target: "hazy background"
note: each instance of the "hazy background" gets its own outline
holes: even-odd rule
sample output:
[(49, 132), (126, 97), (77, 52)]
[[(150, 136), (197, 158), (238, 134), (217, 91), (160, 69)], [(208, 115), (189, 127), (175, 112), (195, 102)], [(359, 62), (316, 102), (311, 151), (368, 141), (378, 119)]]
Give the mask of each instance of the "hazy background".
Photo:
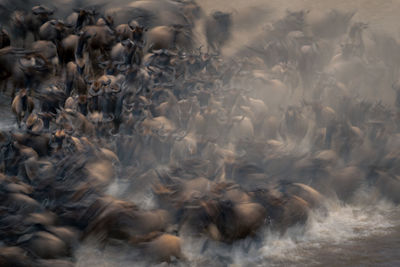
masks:
[(236, 34), (230, 45), (237, 47), (256, 36), (259, 31), (263, 27), (269, 22), (278, 18), (282, 17), (287, 9), (294, 11), (304, 9), (309, 9), (308, 19), (311, 21), (316, 20), (331, 9), (336, 9), (346, 11), (357, 11), (352, 21), (359, 21), (368, 22), (370, 27), (367, 31), (381, 31), (392, 34), (396, 38), (400, 37), (400, 20), (399, 16), (400, 12), (400, 0), (299, 0), (249, 0), (245, 1), (239, 0), (202, 0), (197, 2), (208, 12), (216, 10), (236, 12), (234, 20), (237, 24), (246, 20), (250, 20), (252, 25), (243, 30), (240, 35)]

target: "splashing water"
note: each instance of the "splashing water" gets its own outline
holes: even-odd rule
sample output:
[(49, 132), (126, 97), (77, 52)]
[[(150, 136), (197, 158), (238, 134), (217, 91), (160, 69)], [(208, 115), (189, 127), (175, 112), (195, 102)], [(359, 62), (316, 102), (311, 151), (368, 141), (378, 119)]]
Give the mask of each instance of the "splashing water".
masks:
[[(368, 249), (362, 247), (375, 242), (375, 239), (387, 241), (387, 237), (400, 230), (396, 228), (400, 223), (400, 209), (392, 204), (383, 200), (371, 203), (370, 193), (361, 189), (357, 196), (357, 204), (346, 205), (333, 200), (327, 204), (329, 211), (328, 215), (313, 213), (309, 218), (306, 227), (294, 227), (290, 229), (282, 236), (277, 233), (265, 230), (258, 245), (250, 238), (237, 242), (232, 245), (225, 245), (220, 243), (210, 242), (206, 250), (204, 250), (205, 239), (188, 236), (182, 236), (182, 248), (188, 260), (190, 266), (302, 266), (316, 266), (333, 264), (329, 260), (338, 260), (337, 265), (345, 265), (349, 262), (341, 263), (339, 256), (346, 252), (348, 261), (352, 252), (356, 258), (360, 250)], [(78, 262), (77, 266), (133, 266), (148, 266), (147, 262), (138, 262), (134, 256), (136, 252), (131, 248), (117, 249), (109, 247), (103, 253), (89, 244), (85, 244), (79, 251), (77, 256)], [(154, 202), (152, 194), (144, 194), (139, 198), (135, 197), (136, 202), (144, 208), (152, 209)], [(110, 186), (109, 192), (118, 195), (118, 191), (124, 188), (122, 184), (115, 183)], [(184, 266), (188, 263), (178, 263)]]

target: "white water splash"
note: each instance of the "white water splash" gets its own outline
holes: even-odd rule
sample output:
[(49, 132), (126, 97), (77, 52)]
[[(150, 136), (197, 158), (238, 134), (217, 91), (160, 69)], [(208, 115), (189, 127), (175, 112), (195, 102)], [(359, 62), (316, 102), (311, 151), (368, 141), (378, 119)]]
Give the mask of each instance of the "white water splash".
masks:
[[(242, 266), (250, 265), (271, 266), (281, 265), (288, 266), (296, 265), (302, 263), (305, 265), (319, 264), (316, 260), (313, 260), (321, 248), (328, 248), (332, 254), (341, 252), (334, 250), (340, 250), (340, 245), (355, 243), (360, 240), (372, 236), (384, 236), (390, 234), (395, 223), (390, 219), (390, 215), (394, 212), (398, 212), (398, 208), (384, 201), (381, 201), (374, 206), (352, 205), (340, 205), (336, 203), (331, 203), (329, 208), (330, 210), (328, 217), (321, 217), (321, 215), (315, 214), (311, 216), (304, 232), (300, 234), (301, 230), (297, 228), (291, 229), (284, 236), (280, 236), (270, 232), (265, 233), (262, 247), (248, 255), (242, 253), (234, 258), (235, 265)], [(255, 263), (256, 258), (262, 264)]]
[[(364, 238), (371, 236), (382, 236), (382, 238), (390, 233), (398, 222), (393, 220), (391, 215), (395, 213), (399, 214), (400, 208), (382, 200), (378, 201), (371, 196), (370, 192), (361, 189), (356, 199), (357, 204), (345, 205), (332, 201), (328, 205), (329, 215), (311, 214), (306, 227), (296, 227), (289, 229), (284, 236), (266, 230), (263, 236), (261, 246), (251, 245), (249, 250), (245, 249), (251, 241), (250, 239), (237, 242), (233, 246), (211, 242), (205, 252), (202, 251), (205, 239), (182, 235), (182, 249), (189, 262), (190, 266), (271, 266), (316, 265), (320, 264), (317, 259), (319, 251), (328, 249), (330, 253), (340, 255), (343, 244), (356, 244)], [(101, 252), (91, 246), (84, 245), (77, 254), (78, 266), (147, 266), (145, 262), (139, 262), (127, 251), (116, 251), (111, 249)], [(145, 209), (150, 209), (155, 207), (154, 195), (144, 192), (143, 194), (135, 195), (134, 199), (130, 199)], [(108, 193), (117, 196), (127, 186), (120, 182), (116, 181), (109, 188)], [(182, 263), (178, 266), (187, 266)]]

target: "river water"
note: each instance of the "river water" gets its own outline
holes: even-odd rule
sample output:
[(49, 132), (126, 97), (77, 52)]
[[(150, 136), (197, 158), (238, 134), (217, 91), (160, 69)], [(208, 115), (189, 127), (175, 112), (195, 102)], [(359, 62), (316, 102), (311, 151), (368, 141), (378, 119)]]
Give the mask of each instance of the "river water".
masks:
[[(375, 199), (374, 193), (361, 188), (357, 194), (355, 204), (345, 205), (333, 200), (328, 203), (329, 215), (313, 214), (309, 220), (305, 228), (292, 228), (283, 236), (279, 236), (275, 233), (265, 232), (259, 246), (252, 246), (249, 250), (245, 250), (248, 240), (241, 241), (231, 246), (224, 246), (220, 244), (210, 244), (206, 251), (202, 252), (204, 240), (186, 236), (182, 237), (183, 242), (182, 247), (190, 266), (316, 266), (400, 266), (400, 208), (384, 200)], [(130, 257), (126, 250), (117, 250), (110, 248), (102, 252), (89, 245), (83, 245), (77, 254), (78, 266), (100, 266), (105, 267), (118, 266), (122, 267), (131, 266), (150, 266), (145, 262), (136, 262), (134, 253)], [(153, 203), (151, 194), (134, 200), (142, 207), (151, 207)], [(109, 193), (117, 195), (125, 185), (116, 183), (110, 187)]]

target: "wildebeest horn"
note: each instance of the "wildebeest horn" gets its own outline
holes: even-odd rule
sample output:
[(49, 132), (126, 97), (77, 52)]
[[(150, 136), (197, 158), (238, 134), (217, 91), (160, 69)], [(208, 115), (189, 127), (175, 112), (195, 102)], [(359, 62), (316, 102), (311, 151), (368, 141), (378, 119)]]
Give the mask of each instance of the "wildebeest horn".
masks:
[[(120, 92), (121, 92), (122, 89), (120, 85), (113, 85), (115, 86), (110, 86), (110, 92), (112, 93), (116, 93), (116, 94)], [(115, 88), (117, 89), (114, 89)]]
[(32, 67), (32, 63), (31, 60), (26, 59), (24, 58), (20, 58), (18, 61), (18, 62), (21, 66), (25, 68), (30, 67)]
[(92, 98), (94, 96), (98, 96), (102, 94), (103, 94), (103, 89), (98, 90), (97, 94), (93, 89), (92, 87), (91, 87), (88, 92), (90, 96), (91, 94)]
[(166, 133), (163, 128), (159, 129), (154, 129), (154, 131), (160, 139), (162, 141), (166, 141), (170, 135), (167, 131)]
[(103, 81), (102, 84), (104, 86), (110, 85), (111, 83), (111, 79), (106, 80), (108, 81)]
[(183, 139), (187, 136), (188, 132), (187, 131), (183, 131), (180, 133), (174, 134), (175, 140), (178, 141), (182, 140)]
[(112, 61), (113, 65), (117, 66), (118, 65), (122, 65), (126, 63), (123, 61), (113, 61), (113, 63)]
[(63, 26), (67, 26), (66, 22), (62, 21), (64, 20), (59, 19), (58, 21), (57, 19), (57, 24)]
[(85, 82), (86, 83), (91, 85), (93, 82), (93, 80), (89, 80), (89, 75), (84, 76), (83, 78)]
[(53, 10), (41, 5), (37, 6), (35, 6), (31, 9), (33, 13), (33, 14), (37, 15), (42, 14), (47, 14), (52, 15), (54, 12), (54, 10)]
[(116, 66), (118, 70), (118, 71), (123, 72), (127, 70), (128, 68), (128, 66), (126, 64), (122, 63), (120, 64), (116, 64)]
[(126, 104), (125, 103), (124, 108), (128, 113), (131, 113), (132, 112), (134, 108), (134, 104)]
[(105, 68), (109, 65), (109, 61), (101, 61), (99, 62), (98, 63), (99, 67), (104, 68)]
[(103, 119), (105, 123), (106, 122), (112, 122), (115, 118), (115, 117), (113, 114), (109, 114), (110, 117), (107, 119)]
[(132, 45), (132, 46), (136, 45), (136, 43), (129, 39), (124, 39), (126, 40), (121, 41), (121, 44), (124, 46)]

